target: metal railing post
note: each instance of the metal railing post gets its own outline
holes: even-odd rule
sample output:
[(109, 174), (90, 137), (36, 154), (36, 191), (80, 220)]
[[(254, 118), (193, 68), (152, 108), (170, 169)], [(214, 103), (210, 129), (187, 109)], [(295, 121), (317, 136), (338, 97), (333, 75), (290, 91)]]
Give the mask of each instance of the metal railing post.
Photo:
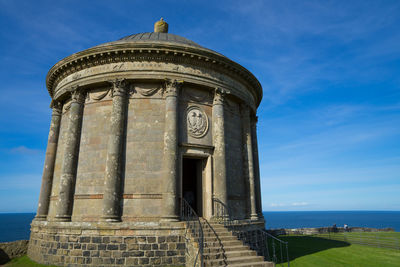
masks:
[[(194, 237), (194, 239), (198, 242), (199, 246), (197, 254), (194, 263), (194, 267), (196, 267), (199, 259), (200, 265), (200, 267), (204, 266), (203, 252), (204, 240), (204, 234), (202, 226), (200, 219), (196, 213), (192, 208), (187, 202), (185, 199), (181, 198), (181, 219), (186, 222), (186, 224), (187, 228)], [(198, 225), (198, 227), (196, 227), (196, 222)]]
[[(240, 240), (249, 246), (263, 256), (264, 260), (271, 261), (277, 264), (278, 262), (276, 247), (275, 242), (279, 242), (280, 252), (280, 265), (282, 265), (284, 261), (283, 256), (283, 247), (287, 248), (286, 249), (287, 264), (290, 266), (290, 261), (288, 247), (288, 243), (281, 240), (275, 237), (264, 230), (258, 229), (248, 230), (252, 228), (246, 227), (251, 225), (251, 220), (243, 222), (245, 223), (237, 224), (231, 217), (232, 213), (227, 206), (218, 199), (213, 197), (213, 203), (214, 211), (218, 211), (214, 215), (216, 218), (218, 223), (223, 224), (230, 231)], [(272, 252), (272, 258), (271, 255), (269, 244), (269, 240), (270, 240)], [(247, 232), (242, 228), (247, 228)], [(222, 215), (222, 218), (218, 217)]]

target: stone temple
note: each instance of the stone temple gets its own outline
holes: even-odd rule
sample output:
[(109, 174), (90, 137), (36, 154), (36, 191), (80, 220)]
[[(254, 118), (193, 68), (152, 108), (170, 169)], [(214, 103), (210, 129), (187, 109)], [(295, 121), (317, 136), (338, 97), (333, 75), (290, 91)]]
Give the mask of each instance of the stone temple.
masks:
[[(264, 219), (262, 214), (256, 128), (257, 120), (256, 111), (262, 97), (262, 88), (257, 79), (244, 67), (222, 55), (180, 36), (168, 33), (168, 24), (161, 19), (154, 25), (154, 32), (135, 34), (76, 53), (61, 60), (50, 69), (46, 81), (51, 100), (52, 115), (37, 214), (31, 225), (31, 233), (28, 256), (37, 262), (62, 266), (112, 266), (116, 265), (139, 266), (191, 266), (195, 265), (270, 266), (268, 262), (230, 232), (227, 222), (249, 229), (264, 229)], [(200, 240), (200, 227), (203, 234)]]

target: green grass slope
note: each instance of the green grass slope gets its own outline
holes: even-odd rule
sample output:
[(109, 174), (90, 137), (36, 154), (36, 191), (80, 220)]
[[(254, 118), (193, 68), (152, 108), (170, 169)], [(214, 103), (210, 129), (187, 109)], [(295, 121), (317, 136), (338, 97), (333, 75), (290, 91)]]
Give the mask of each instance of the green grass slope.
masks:
[(53, 266), (39, 264), (29, 259), (29, 257), (25, 255), (26, 256), (19, 257), (11, 260), (11, 261), (4, 265), (6, 267), (57, 267), (53, 265)]
[[(309, 236), (280, 236), (279, 238), (285, 241), (289, 242), (289, 246), (290, 266), (313, 267), (348, 266), (377, 267), (381, 266), (394, 267), (400, 267), (400, 251), (398, 250), (383, 248), (378, 248), (354, 244), (350, 244), (346, 242), (334, 240), (329, 240), (324, 238)], [(286, 262), (282, 265), (286, 266)]]

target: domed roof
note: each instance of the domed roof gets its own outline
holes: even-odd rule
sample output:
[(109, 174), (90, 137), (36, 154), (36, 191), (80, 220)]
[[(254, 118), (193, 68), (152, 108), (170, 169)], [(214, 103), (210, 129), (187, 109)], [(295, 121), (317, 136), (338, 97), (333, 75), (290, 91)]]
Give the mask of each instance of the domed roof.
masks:
[(127, 44), (131, 43), (138, 44), (152, 44), (169, 45), (188, 46), (194, 48), (198, 48), (210, 51), (214, 53), (221, 54), (214, 51), (210, 49), (204, 47), (188, 39), (178, 35), (168, 33), (168, 25), (161, 17), (161, 20), (155, 23), (154, 32), (149, 32), (133, 34), (122, 38), (118, 40), (101, 44), (95, 47), (99, 47), (117, 44)]
[(149, 42), (160, 43), (181, 44), (195, 47), (204, 48), (198, 44), (188, 39), (181, 36), (169, 33), (157, 32), (148, 32), (146, 33), (142, 33), (130, 35), (122, 38), (112, 43), (128, 42)]
[[(256, 103), (260, 103), (262, 96), (262, 89), (260, 84), (256, 77), (244, 67), (221, 54), (211, 49), (202, 46), (188, 39), (178, 35), (168, 33), (168, 24), (162, 19), (154, 24), (154, 32), (148, 32), (129, 35), (118, 40), (101, 44), (68, 56), (57, 63), (49, 70), (46, 80), (49, 93), (53, 98), (55, 87), (63, 79), (72, 73), (95, 66), (112, 62), (119, 62), (130, 61), (134, 58), (141, 60), (147, 60), (147, 56), (151, 56), (152, 53), (160, 54), (162, 50), (164, 56), (170, 54), (168, 60), (179, 60), (185, 57), (195, 61), (202, 62), (209, 65), (206, 67), (217, 66), (231, 72), (234, 77), (242, 77), (246, 81), (250, 83), (256, 91), (257, 97)], [(163, 58), (159, 55), (157, 59)], [(146, 56), (142, 53), (145, 52)]]

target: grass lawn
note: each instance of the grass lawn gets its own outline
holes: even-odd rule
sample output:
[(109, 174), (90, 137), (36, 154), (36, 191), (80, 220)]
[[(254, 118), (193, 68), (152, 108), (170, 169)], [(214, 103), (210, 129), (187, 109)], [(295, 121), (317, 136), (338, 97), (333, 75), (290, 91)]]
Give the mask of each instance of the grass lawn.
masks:
[[(334, 240), (330, 240), (323, 238), (312, 236), (280, 236), (279, 239), (289, 242), (289, 246), (290, 266), (299, 266), (303, 267), (314, 266), (322, 266), (326, 267), (333, 266), (361, 266), (366, 267), (393, 266), (400, 267), (400, 251), (386, 248), (379, 248), (354, 244), (350, 244), (346, 242)], [(281, 264), (285, 266), (287, 264)]]
[(330, 233), (318, 234), (314, 236), (342, 241), (347, 242), (353, 244), (359, 244), (363, 245), (364, 244), (377, 247), (391, 248), (396, 249), (400, 249), (400, 232), (348, 232), (344, 233)]
[(46, 266), (47, 267), (57, 267), (53, 265), (53, 266), (39, 264), (29, 259), (27, 255), (21, 257), (13, 259), (11, 261), (4, 265), (6, 267), (42, 267)]

